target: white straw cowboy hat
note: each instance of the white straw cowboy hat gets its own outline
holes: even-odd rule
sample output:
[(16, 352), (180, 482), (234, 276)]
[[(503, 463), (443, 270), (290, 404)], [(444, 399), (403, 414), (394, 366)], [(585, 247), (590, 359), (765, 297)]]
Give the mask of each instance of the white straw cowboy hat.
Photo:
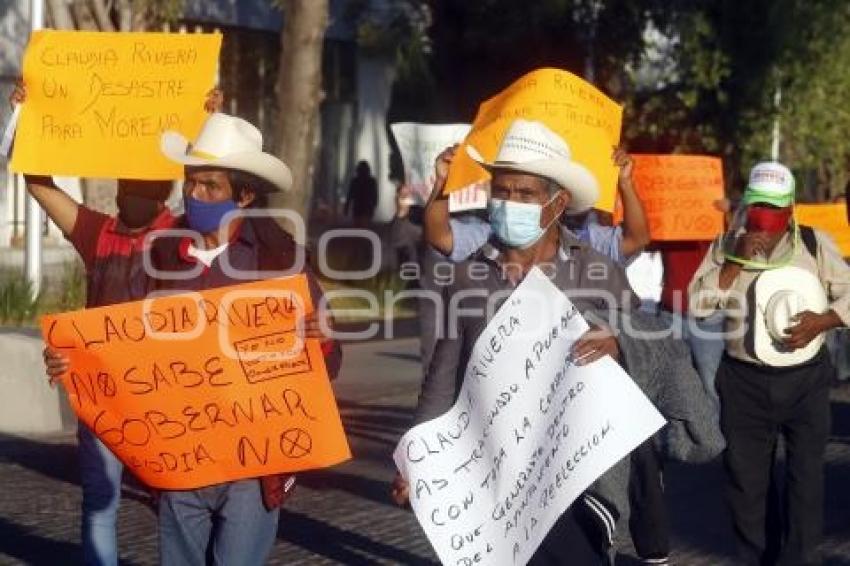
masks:
[(756, 280), (754, 289), (755, 311), (753, 334), (755, 356), (768, 366), (781, 367), (801, 364), (813, 358), (819, 351), (825, 340), (825, 334), (821, 333), (805, 347), (791, 351), (785, 350), (780, 340), (788, 336), (784, 330), (796, 323), (790, 320), (795, 315), (807, 310), (820, 314), (828, 309), (828, 300), (824, 289), (819, 279), (812, 273), (802, 268), (789, 266), (765, 271)]
[(162, 153), (171, 160), (189, 166), (204, 166), (243, 171), (254, 175), (267, 181), (279, 191), (288, 191), (292, 185), (292, 176), (289, 168), (279, 159), (262, 151), (262, 134), (255, 126), (240, 118), (221, 113), (213, 113), (206, 120), (195, 142), (191, 143), (182, 135), (174, 131), (167, 131), (162, 134), (160, 145)]
[(598, 182), (592, 172), (582, 165), (572, 161), (570, 148), (562, 138), (541, 122), (518, 119), (512, 122), (503, 138), (494, 162), (487, 162), (477, 150), (469, 145), (465, 147), (469, 156), (490, 172), (496, 169), (507, 169), (541, 176), (553, 181), (571, 193), (571, 199), (566, 211), (575, 214), (593, 207), (599, 197)]

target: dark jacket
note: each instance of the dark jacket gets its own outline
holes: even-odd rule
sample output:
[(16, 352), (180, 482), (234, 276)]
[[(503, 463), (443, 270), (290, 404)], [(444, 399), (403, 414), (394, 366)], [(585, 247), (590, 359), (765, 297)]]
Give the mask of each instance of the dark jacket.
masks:
[[(580, 241), (566, 229), (562, 228), (560, 249), (549, 265), (556, 270), (552, 283), (567, 294), (582, 314), (588, 310), (610, 308), (633, 309), (640, 303), (630, 286), (623, 270), (611, 260)], [(443, 337), (437, 341), (432, 359), (426, 371), (414, 420), (414, 425), (430, 420), (446, 412), (453, 406), (462, 384), (468, 359), (476, 341), (490, 320), (483, 316), (438, 317), (438, 321), (457, 322), (456, 327), (437, 329)], [(512, 285), (501, 276), (501, 270), (496, 261), (500, 251), (488, 242), (471, 259), (455, 264), (452, 284), (447, 286), (445, 296), (467, 296), (457, 306), (472, 312), (495, 313), (512, 290)], [(483, 263), (488, 267), (488, 275), (485, 280), (479, 276), (480, 271), (472, 265)], [(502, 293), (500, 300), (489, 310), (487, 305), (490, 295)]]
[[(494, 314), (507, 298), (513, 287), (502, 275), (497, 259), (500, 252), (495, 245), (488, 243), (471, 259), (456, 264), (453, 274), (454, 281), (446, 288), (445, 297), (466, 296), (456, 305), (470, 313), (483, 313), (479, 315), (448, 317), (445, 312), (438, 320), (455, 323), (452, 327), (440, 329), (442, 337), (438, 338), (431, 362), (426, 370), (414, 418), (414, 425), (430, 420), (446, 412), (453, 406), (460, 391), (472, 349), (489, 321), (485, 313)], [(623, 270), (610, 259), (580, 241), (566, 229), (562, 227), (558, 254), (545, 266), (540, 266), (558, 288), (564, 292), (582, 314), (601, 309), (633, 310), (640, 303), (630, 286)], [(610, 480), (612, 487), (599, 490), (589, 489), (581, 498), (581, 504), (575, 507), (576, 512), (588, 517), (593, 530), (587, 535), (607, 545), (612, 543), (615, 525), (624, 507), (616, 500), (623, 477), (627, 479), (628, 467), (619, 466)], [(500, 299), (489, 309), (487, 304), (491, 295), (501, 293)], [(486, 265), (487, 277), (481, 277), (481, 263)]]

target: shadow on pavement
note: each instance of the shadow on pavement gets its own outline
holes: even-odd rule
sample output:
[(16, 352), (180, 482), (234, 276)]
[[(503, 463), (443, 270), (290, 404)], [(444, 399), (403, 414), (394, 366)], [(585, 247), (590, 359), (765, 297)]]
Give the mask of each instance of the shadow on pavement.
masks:
[(389, 475), (387, 481), (383, 481), (366, 478), (360, 475), (329, 469), (298, 473), (298, 485), (317, 490), (340, 490), (373, 502), (396, 507), (390, 498), (390, 481), (393, 477)]
[(55, 480), (76, 485), (80, 483), (76, 445), (67, 443), (41, 442), (37, 440), (5, 434), (0, 434), (0, 461), (13, 463)]
[(372, 565), (378, 559), (411, 566), (429, 566), (436, 563), (406, 551), (351, 531), (338, 528), (300, 513), (292, 512), (282, 509), (277, 537), (319, 555), (347, 565)]
[(421, 358), (419, 354), (406, 353), (400, 352), (378, 352), (377, 356), (407, 361), (420, 362)]
[(379, 443), (388, 447), (388, 457), (404, 432), (410, 428), (413, 416), (410, 409), (389, 405), (360, 404), (346, 401), (340, 401), (339, 406), (341, 417), (347, 434)]
[(32, 534), (24, 527), (0, 518), (0, 554), (4, 554), (27, 564), (53, 564), (65, 561), (72, 556), (81, 556), (81, 550), (80, 545), (51, 539)]
[[(48, 478), (80, 487), (79, 461), (76, 443), (66, 442), (49, 442), (0, 433), (0, 462), (9, 462), (30, 470)], [(125, 473), (122, 482), (122, 497), (135, 500), (150, 505), (150, 498), (146, 493), (146, 488), (131, 473)]]

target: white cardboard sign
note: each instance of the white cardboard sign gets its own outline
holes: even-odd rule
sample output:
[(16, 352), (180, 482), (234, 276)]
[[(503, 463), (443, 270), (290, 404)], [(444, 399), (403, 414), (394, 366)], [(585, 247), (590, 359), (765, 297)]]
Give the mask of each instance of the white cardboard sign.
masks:
[[(430, 195), (435, 181), (434, 164), (437, 157), (444, 149), (462, 141), (472, 127), (468, 124), (426, 124), (407, 122), (391, 124), (391, 130), (401, 153), (405, 174), (405, 184), (410, 188), (417, 203), (424, 204)], [(449, 210), (453, 212), (484, 208), (487, 203), (487, 183), (483, 182), (454, 192), (449, 195)]]
[(395, 464), (409, 483), (413, 510), (443, 564), (455, 566), (488, 565), (525, 565), (557, 519), (597, 478), (665, 424), (665, 420), (613, 358), (607, 357), (586, 366), (574, 366), (570, 353), (573, 344), (589, 327), (569, 299), (535, 267), (496, 313), (473, 347), (459, 397), (453, 407), (444, 415), (414, 427), (403, 436), (394, 452)]

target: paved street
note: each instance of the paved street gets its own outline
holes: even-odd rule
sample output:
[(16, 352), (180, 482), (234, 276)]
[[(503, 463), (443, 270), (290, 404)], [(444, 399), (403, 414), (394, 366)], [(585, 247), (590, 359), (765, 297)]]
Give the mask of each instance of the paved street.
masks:
[[(345, 368), (335, 387), (355, 457), (353, 461), (329, 470), (301, 475), (300, 486), (281, 516), (279, 535), (271, 564), (434, 564), (434, 555), (411, 513), (393, 507), (387, 495), (393, 468), (390, 456), (395, 441), (408, 424), (418, 389), (418, 342), (413, 339), (345, 346)], [(78, 516), (80, 497), (73, 435), (47, 438), (0, 438), (0, 564), (73, 564), (79, 555)], [(666, 476), (668, 499), (674, 520), (674, 564), (713, 565), (730, 563), (730, 537), (720, 489), (722, 473), (718, 464), (702, 466), (669, 466)], [(827, 564), (850, 565), (850, 387), (834, 390), (833, 437), (829, 447), (827, 474)], [(128, 478), (120, 513), (119, 526), (121, 556), (125, 564), (156, 564), (155, 519), (144, 492)], [(629, 556), (629, 543), (624, 539), (618, 564), (636, 564)]]

